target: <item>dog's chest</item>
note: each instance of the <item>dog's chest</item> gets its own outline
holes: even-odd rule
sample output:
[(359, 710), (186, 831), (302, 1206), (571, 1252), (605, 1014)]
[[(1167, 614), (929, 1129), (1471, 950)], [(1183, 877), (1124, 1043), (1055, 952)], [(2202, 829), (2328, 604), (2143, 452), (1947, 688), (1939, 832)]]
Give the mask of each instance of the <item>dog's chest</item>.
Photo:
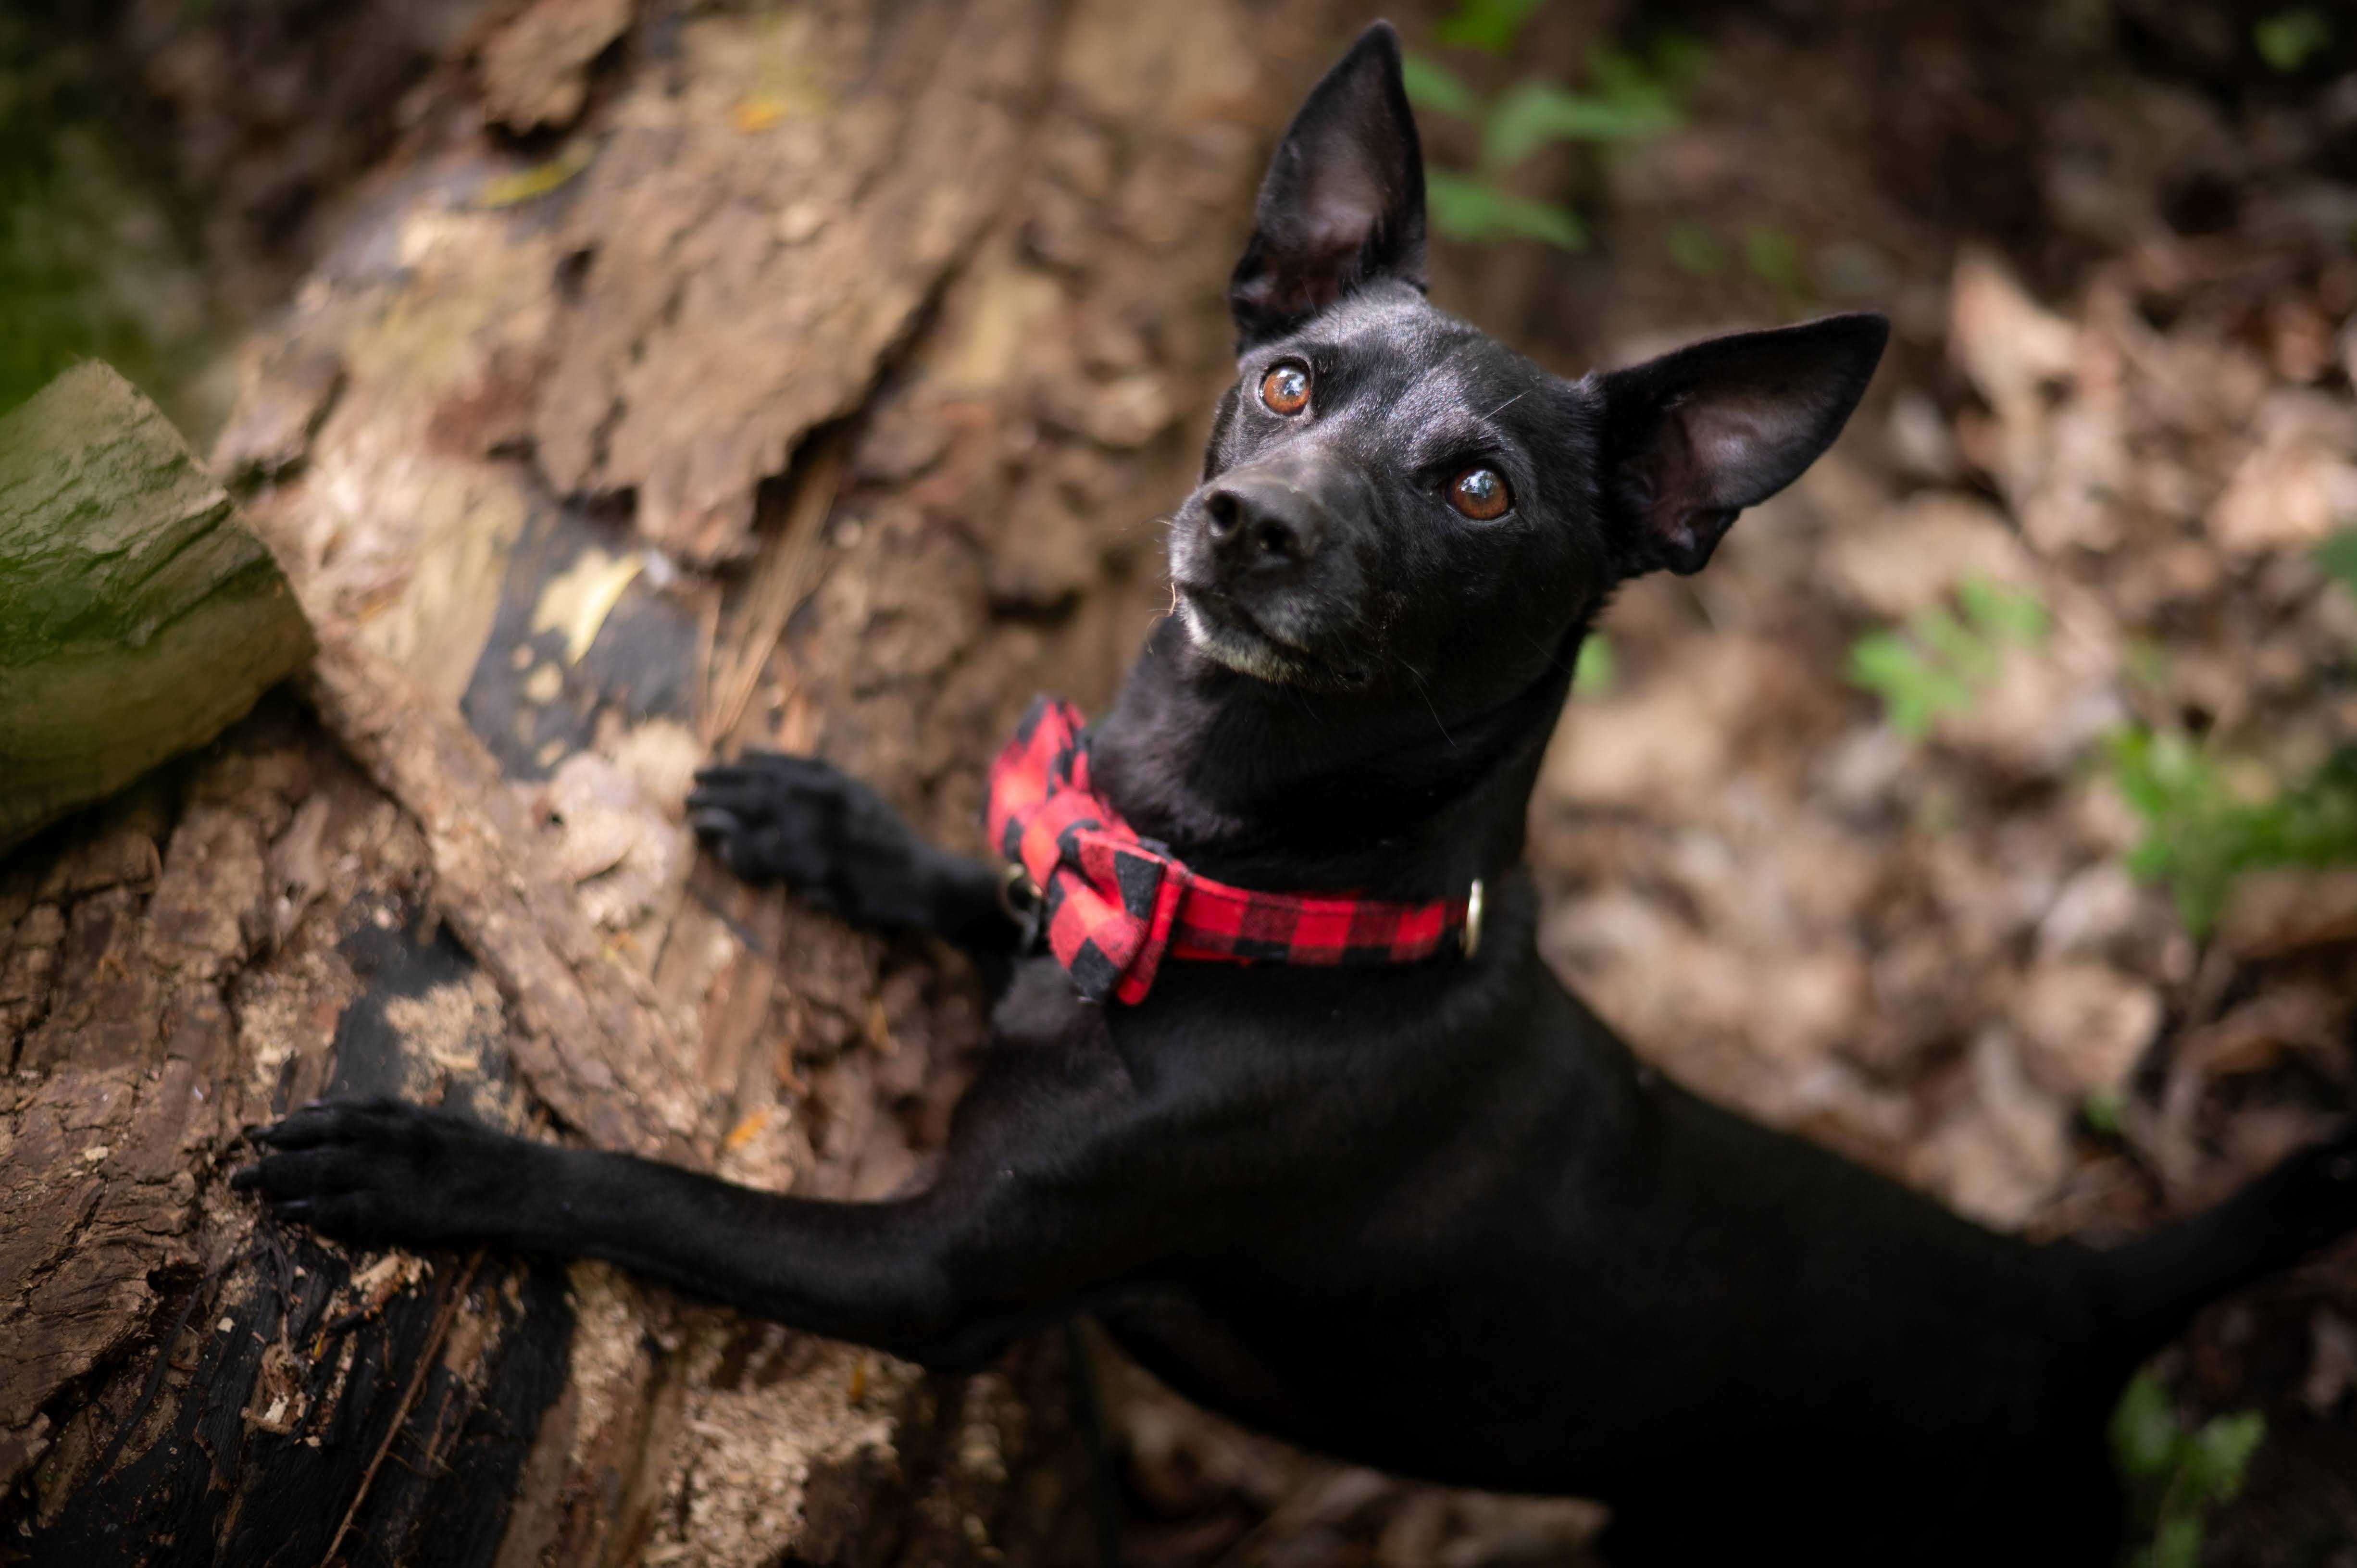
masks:
[(1017, 966), (1006, 988), (994, 1008), (990, 1018), (994, 1049), (1004, 1051), (1049, 1053), (1102, 1049), (1109, 1040), (1105, 1008), (1082, 998), (1065, 972), (1053, 958), (1041, 955), (1026, 960)]

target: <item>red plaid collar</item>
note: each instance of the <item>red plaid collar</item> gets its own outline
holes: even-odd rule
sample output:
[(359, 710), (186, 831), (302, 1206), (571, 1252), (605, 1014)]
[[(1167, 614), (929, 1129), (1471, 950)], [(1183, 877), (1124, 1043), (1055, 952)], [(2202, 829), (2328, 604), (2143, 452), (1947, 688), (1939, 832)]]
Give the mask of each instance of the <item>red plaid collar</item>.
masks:
[(990, 770), (986, 820), (991, 841), (1039, 892), (1038, 913), (1049, 948), (1090, 1000), (1135, 1003), (1146, 996), (1164, 957), (1322, 965), (1415, 961), (1436, 953), (1460, 930), (1469, 953), (1478, 940), (1480, 884), (1465, 897), (1415, 904), (1249, 890), (1197, 875), (1159, 843), (1141, 838), (1091, 787), (1087, 738), (1082, 716), (1070, 703), (1038, 698)]

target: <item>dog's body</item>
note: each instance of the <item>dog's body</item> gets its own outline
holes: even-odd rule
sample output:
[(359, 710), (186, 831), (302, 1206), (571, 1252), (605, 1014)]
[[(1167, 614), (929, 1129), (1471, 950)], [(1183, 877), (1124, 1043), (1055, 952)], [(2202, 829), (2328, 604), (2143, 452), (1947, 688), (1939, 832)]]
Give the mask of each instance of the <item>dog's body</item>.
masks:
[(1378, 27), (1320, 84), (1279, 150), (1234, 289), (1243, 367), (1172, 543), (1183, 612), (1162, 622), (1089, 749), (1099, 795), (1200, 874), (1246, 886), (1423, 900), (1486, 886), (1479, 950), (1372, 970), (1170, 962), (1139, 1005), (1084, 1004), (1053, 958), (1021, 952), (993, 867), (924, 845), (865, 787), (810, 760), (766, 758), (706, 775), (696, 821), (729, 863), (872, 927), (932, 929), (974, 951), (1002, 986), (989, 1060), (960, 1109), (940, 1179), (922, 1195), (863, 1206), (764, 1195), (629, 1157), (529, 1143), (396, 1103), (310, 1108), (261, 1135), (274, 1152), (244, 1176), (285, 1212), (361, 1240), (489, 1243), (603, 1257), (747, 1310), (942, 1366), (974, 1365), (1035, 1327), (1088, 1310), (1147, 1365), (1203, 1402), (1308, 1445), (1398, 1471), (1491, 1488), (1598, 1496), (1615, 1505), (1614, 1561), (1697, 1562), (1704, 1552), (1800, 1541), (1815, 1561), (2100, 1561), (2118, 1526), (2101, 1427), (2124, 1376), (2205, 1300), (2357, 1223), (2357, 1160), (2347, 1138), (2298, 1157), (2216, 1213), (2112, 1253), (1996, 1236), (1829, 1154), (1712, 1108), (1641, 1066), (1536, 958), (1534, 894), (1519, 865), (1527, 798), (1584, 630), (1616, 582), (1655, 565), (1696, 570), (1737, 511), (1787, 484), (1838, 433), (1881, 350), (1880, 321), (1858, 317), (1709, 343), (1610, 377), (1560, 382), (1423, 300), (1421, 170), (1389, 30)]

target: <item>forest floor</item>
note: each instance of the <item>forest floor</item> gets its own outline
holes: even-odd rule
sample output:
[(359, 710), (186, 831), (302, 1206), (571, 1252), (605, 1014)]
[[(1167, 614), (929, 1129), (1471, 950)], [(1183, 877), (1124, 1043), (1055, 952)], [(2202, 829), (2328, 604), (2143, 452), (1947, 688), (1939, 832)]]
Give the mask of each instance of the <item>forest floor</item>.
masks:
[[(2270, 66), (2234, 12), (2187, 10), (2158, 28), (2126, 5), (1957, 14), (1835, 5), (1707, 21), (1678, 128), (1565, 161), (1521, 188), (1583, 193), (1594, 247), (1570, 261), (1539, 244), (1443, 245), (1434, 295), (1567, 371), (1621, 361), (1707, 331), (1863, 306), (1893, 315), (1894, 352), (1846, 436), (1792, 491), (1742, 519), (1706, 575), (1635, 585), (1606, 618), (1534, 801), (1531, 854), (1547, 893), (1544, 954), (1644, 1055), (1711, 1096), (1832, 1144), (1996, 1225), (2103, 1241), (2212, 1201), (2349, 1110), (2357, 1020), (2357, 81), (2323, 59)], [(2266, 1431), (2239, 1498), (2209, 1512), (2207, 1563), (2357, 1563), (2357, 1251), (2345, 1249), (2212, 1311), (2157, 1368), (2180, 1432), (2254, 1410)], [(1141, 1496), (1168, 1520), (1156, 1562), (1455, 1565), (1557, 1556), (1593, 1522), (1579, 1508), (1403, 1487), (1185, 1420), (1172, 1403), (1132, 1405), (1128, 1434)], [(1578, 60), (1574, 19), (1544, 15), (1529, 57)], [(1470, 163), (1472, 137), (1426, 112), (1434, 160)], [(1503, 85), (1527, 70), (1439, 49), (1469, 81)], [(1660, 34), (1624, 28), (1613, 40), (1641, 55)]]
[[(2356, 550), (2357, 38), (2260, 36), (2234, 5), (1917, 6), (1831, 0), (1764, 8), (1551, 5), (1527, 24), (1511, 61), (1437, 41), (1443, 6), (1400, 7), (1410, 42), (1491, 95), (1526, 77), (1602, 92), (1620, 48), (1671, 110), (1624, 140), (1553, 145), (1501, 177), (1515, 193), (1566, 207), (1589, 233), (1576, 253), (1525, 240), (1441, 242), (1434, 296), (1568, 373), (1714, 331), (1864, 306), (1893, 316), (1894, 351), (1847, 435), (1795, 489), (1743, 519), (1706, 576), (1636, 585), (1608, 616), (1533, 803), (1531, 854), (1545, 891), (1544, 954), (1641, 1052), (1702, 1092), (1874, 1163), (1993, 1224), (2104, 1242), (2212, 1200), (2347, 1109), (2357, 1033)], [(1596, 1509), (1406, 1485), (1290, 1452), (1189, 1410), (1105, 1353), (1136, 1563), (1394, 1566), (1577, 1560)], [(148, 246), (171, 293), (116, 288), (199, 435), (227, 409), (223, 374), (199, 350), (291, 286), (308, 205), (363, 168), (394, 113), (374, 71), (436, 48), (436, 6), (375, 7), (287, 70), (344, 82), (354, 112), (290, 141), (202, 59), (168, 83), (184, 123), (211, 124), (175, 177), (234, 194), (200, 224), (155, 211), (89, 226)], [(2256, 1411), (2266, 1430), (2239, 1495), (2204, 1512), (2209, 1564), (2357, 1564), (2357, 1255), (2342, 1251), (2214, 1309), (2158, 1366), (2168, 1434)], [(926, 606), (971, 584), (908, 588), (898, 635), (813, 671), (771, 730), (888, 762), (944, 822), (969, 814), (981, 751), (959, 758), (1049, 660), (1005, 655), (949, 679), (952, 653), (922, 636)], [(914, 707), (960, 719), (908, 757), (883, 721), (845, 722), (829, 696), (893, 688), (896, 649), (940, 687)], [(991, 649), (1029, 637), (1054, 568), (992, 538)], [(1150, 604), (1157, 563), (1144, 562), (1087, 635), (1113, 647)], [(1426, 109), (1434, 163), (1472, 168), (1476, 127)], [(880, 422), (856, 460), (882, 474), (928, 404)], [(1135, 530), (1177, 495), (1135, 496), (1106, 481), (1097, 499), (1134, 510), (1080, 541)], [(858, 1049), (851, 1004), (780, 1015)], [(877, 578), (843, 567), (817, 596), (821, 622)], [(1125, 371), (1109, 357), (1091, 394), (1106, 409)]]

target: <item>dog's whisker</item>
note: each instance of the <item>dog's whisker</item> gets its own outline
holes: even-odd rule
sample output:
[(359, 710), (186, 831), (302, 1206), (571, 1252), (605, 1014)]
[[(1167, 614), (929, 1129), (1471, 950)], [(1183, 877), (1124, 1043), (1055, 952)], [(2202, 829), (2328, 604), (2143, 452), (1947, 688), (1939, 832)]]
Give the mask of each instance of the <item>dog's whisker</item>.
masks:
[(1533, 389), (1527, 388), (1509, 398), (1483, 416), (1484, 421), (1493, 418), (1506, 408), (1528, 395)]
[(1415, 686), (1418, 693), (1444, 740), (1452, 751), (1458, 750), (1457, 744), (1448, 729), (1430, 696), (1427, 683), (1422, 672), (1411, 662), (1404, 666)]

